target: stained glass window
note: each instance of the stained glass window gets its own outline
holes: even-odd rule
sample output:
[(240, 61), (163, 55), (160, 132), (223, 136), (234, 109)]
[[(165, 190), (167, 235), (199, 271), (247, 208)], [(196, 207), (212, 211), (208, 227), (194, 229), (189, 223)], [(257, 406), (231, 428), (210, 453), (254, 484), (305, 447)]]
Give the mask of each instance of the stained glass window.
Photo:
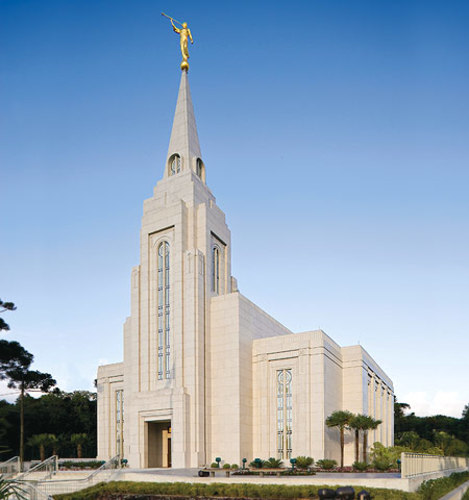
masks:
[(123, 401), (123, 390), (117, 390), (115, 394), (115, 403), (116, 427), (116, 452), (122, 459), (123, 455), (124, 436), (123, 433), (124, 417), (123, 408), (124, 410)]
[(277, 453), (279, 459), (291, 458), (292, 454), (292, 442), (293, 420), (292, 395), (292, 373), (291, 369), (277, 370)]
[(212, 250), (212, 291), (219, 295), (220, 275), (220, 249), (215, 245)]
[(157, 285), (157, 326), (158, 330), (157, 339), (157, 375), (159, 380), (171, 378), (171, 371), (170, 367), (171, 359), (171, 348), (170, 343), (171, 339), (170, 330), (170, 258), (169, 243), (165, 241), (158, 246)]

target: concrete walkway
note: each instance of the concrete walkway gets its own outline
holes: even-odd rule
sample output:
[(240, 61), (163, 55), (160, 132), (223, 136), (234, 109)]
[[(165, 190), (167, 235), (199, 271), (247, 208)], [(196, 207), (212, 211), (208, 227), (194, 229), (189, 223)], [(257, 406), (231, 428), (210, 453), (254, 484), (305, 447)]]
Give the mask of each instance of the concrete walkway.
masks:
[[(329, 473), (325, 472), (320, 472), (313, 476), (284, 476), (284, 479), (313, 478), (323, 478), (329, 481), (337, 479), (360, 478), (368, 479), (373, 478), (385, 479), (394, 478), (401, 478), (400, 473), (339, 473), (333, 472)], [(166, 468), (155, 468), (151, 469), (125, 469), (125, 472), (162, 475), (167, 476), (194, 477), (198, 477), (199, 468), (178, 469)], [(226, 477), (225, 470), (221, 469), (215, 472), (215, 477), (224, 478)], [(252, 476), (232, 475), (233, 478), (255, 478), (259, 476)], [(274, 476), (267, 476), (262, 479), (268, 479)]]

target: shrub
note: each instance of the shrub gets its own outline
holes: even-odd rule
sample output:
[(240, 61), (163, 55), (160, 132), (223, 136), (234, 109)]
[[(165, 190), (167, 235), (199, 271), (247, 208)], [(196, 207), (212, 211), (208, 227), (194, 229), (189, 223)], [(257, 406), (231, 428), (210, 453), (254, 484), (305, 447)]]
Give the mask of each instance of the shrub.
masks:
[(236, 470), (240, 468), (239, 467), (238, 464), (232, 464), (231, 467), (232, 470)]
[(270, 457), (269, 459), (264, 462), (264, 467), (269, 468), (280, 468), (282, 465), (282, 460), (274, 458), (275, 457)]
[(229, 463), (225, 463), (222, 468), (225, 469), (230, 469), (231, 467)]
[(332, 459), (321, 459), (323, 460), (318, 460), (316, 463), (317, 466), (322, 469), (328, 470), (332, 469), (337, 466), (337, 461)]
[(301, 456), (297, 456), (299, 457), (296, 457), (296, 467), (299, 468), (307, 468), (313, 465), (314, 461), (312, 457)]
[(392, 467), (397, 468), (397, 460), (400, 459), (402, 452), (411, 451), (410, 449), (402, 446), (386, 447), (379, 442), (375, 442), (371, 450), (370, 455), (371, 462), (380, 461), (388, 461)]
[(265, 463), (265, 461), (260, 459), (261, 458), (256, 458), (248, 465), (252, 468), (256, 468), (259, 469), (263, 467)]
[(219, 468), (219, 463), (215, 462), (212, 462), (211, 464), (211, 468)]
[(387, 458), (383, 457), (385, 458), (377, 459), (373, 460), (372, 464), (373, 468), (374, 468), (380, 471), (385, 471), (389, 470), (392, 466), (392, 465), (391, 461)]
[(359, 462), (354, 462), (352, 465), (353, 469), (359, 471), (363, 472), (363, 471), (367, 470), (368, 466), (369, 465), (365, 462), (363, 462), (357, 461)]

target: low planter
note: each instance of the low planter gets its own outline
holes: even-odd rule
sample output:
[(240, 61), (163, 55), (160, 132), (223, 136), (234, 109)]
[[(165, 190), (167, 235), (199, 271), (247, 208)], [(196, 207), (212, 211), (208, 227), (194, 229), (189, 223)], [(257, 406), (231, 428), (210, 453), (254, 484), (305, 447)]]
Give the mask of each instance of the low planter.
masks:
[(302, 470), (296, 469), (294, 470), (290, 469), (281, 468), (277, 469), (247, 469), (243, 470), (241, 469), (232, 473), (232, 475), (236, 475), (263, 476), (296, 476), (315, 475), (316, 473), (311, 470)]
[(365, 470), (360, 471), (350, 466), (341, 468), (337, 467), (330, 469), (323, 469), (314, 467), (314, 472), (327, 473), (353, 473), (357, 474), (364, 473), (366, 474), (373, 473), (381, 474), (386, 473), (397, 473), (401, 472), (397, 469), (390, 469), (385, 471), (381, 471), (377, 469), (371, 467)]

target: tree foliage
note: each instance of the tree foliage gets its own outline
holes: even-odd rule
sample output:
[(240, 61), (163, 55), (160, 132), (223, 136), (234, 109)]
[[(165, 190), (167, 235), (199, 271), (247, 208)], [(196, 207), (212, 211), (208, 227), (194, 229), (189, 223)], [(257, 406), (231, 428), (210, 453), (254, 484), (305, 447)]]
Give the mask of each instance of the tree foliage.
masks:
[[(58, 440), (56, 450), (62, 457), (77, 457), (77, 446), (71, 443), (71, 435), (83, 433), (88, 435), (88, 441), (82, 445), (82, 452), (84, 457), (96, 457), (96, 394), (86, 391), (76, 391), (68, 393), (55, 389), (54, 391), (35, 398), (25, 394), (24, 402), (25, 440), (34, 435), (41, 434), (55, 434)], [(0, 400), (0, 422), (2, 418), (8, 425), (8, 432), (0, 436), (0, 447), (3, 445), (9, 449), (9, 455), (19, 455), (19, 420), (20, 406), (19, 399), (14, 403), (10, 403)], [(26, 445), (25, 452), (25, 460), (38, 458), (38, 449)], [(46, 450), (46, 454), (52, 454), (54, 447), (50, 445)]]
[[(2, 313), (8, 311), (13, 311), (17, 308), (13, 302), (5, 302), (0, 299), (0, 313)], [(4, 318), (0, 318), (0, 331), (4, 330), (5, 331), (9, 331), (10, 329), (9, 325), (2, 319)]]
[(418, 417), (412, 412), (406, 415), (401, 409), (411, 410), (409, 405), (395, 402), (395, 419), (398, 414), (398, 421), (395, 421), (395, 439), (396, 445), (404, 446), (415, 452), (434, 454), (444, 454), (450, 456), (467, 456), (469, 453), (469, 417), (468, 413), (469, 405), (466, 405), (462, 413), (461, 419), (442, 415), (438, 415), (426, 417)]
[(41, 434), (36, 434), (32, 436), (28, 440), (27, 444), (33, 448), (37, 448), (39, 451), (39, 457), (41, 461), (44, 461), (46, 457), (46, 449), (52, 447), (51, 454), (55, 454), (54, 451), (54, 446), (57, 446), (57, 437), (53, 434), (43, 433)]

